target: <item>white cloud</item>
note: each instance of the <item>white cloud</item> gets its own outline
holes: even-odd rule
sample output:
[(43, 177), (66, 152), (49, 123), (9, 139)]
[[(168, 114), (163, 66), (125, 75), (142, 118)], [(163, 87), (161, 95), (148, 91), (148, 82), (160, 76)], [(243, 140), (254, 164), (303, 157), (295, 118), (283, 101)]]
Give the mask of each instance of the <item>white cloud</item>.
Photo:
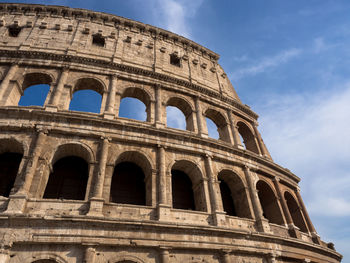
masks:
[(231, 78), (236, 80), (249, 76), (253, 76), (259, 73), (265, 72), (268, 69), (273, 68), (279, 66), (279, 65), (287, 62), (291, 59), (297, 56), (301, 53), (301, 50), (296, 48), (292, 48), (287, 50), (283, 51), (278, 54), (271, 57), (266, 57), (262, 59), (263, 60), (257, 62), (253, 65), (237, 70), (231, 74)]
[(184, 114), (177, 108), (175, 107), (169, 106), (166, 108), (167, 118), (167, 126), (174, 128), (186, 130), (186, 122)]
[(285, 94), (265, 97), (266, 104), (257, 110), (261, 115), (261, 130), (265, 141), (275, 161), (296, 173), (301, 179), (302, 193), (310, 213), (316, 216), (350, 217), (350, 196), (349, 192), (350, 186), (350, 124), (349, 120), (350, 108), (350, 83), (346, 83), (331, 90), (326, 90), (308, 94)]
[(162, 24), (161, 27), (165, 28), (170, 31), (186, 37), (190, 38), (190, 32), (188, 24), (188, 19), (194, 17), (203, 0), (195, 0), (189, 1), (181, 0), (175, 1), (177, 0), (157, 0), (156, 5), (153, 9), (155, 17), (159, 20), (160, 18)]

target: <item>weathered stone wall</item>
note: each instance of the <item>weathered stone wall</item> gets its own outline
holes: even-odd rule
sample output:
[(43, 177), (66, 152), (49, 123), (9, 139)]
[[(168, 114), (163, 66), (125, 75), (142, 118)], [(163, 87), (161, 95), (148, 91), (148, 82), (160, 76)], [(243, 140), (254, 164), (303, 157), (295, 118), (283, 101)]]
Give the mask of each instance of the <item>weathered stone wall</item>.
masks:
[[(286, 169), (274, 163), (257, 129), (257, 115), (241, 102), (221, 67), (217, 63), (218, 55), (194, 42), (164, 30), (112, 15), (85, 10), (38, 5), (0, 4), (0, 145), (0, 165), (4, 170), (8, 165), (1, 160), (13, 152), (22, 156), (13, 183), (6, 181), (6, 171), (0, 174), (1, 183), (10, 187), (11, 192), (0, 197), (0, 263), (29, 262), (87, 263), (118, 262), (208, 262), (339, 262), (342, 257), (318, 237), (301, 199), (298, 186), (299, 178)], [(45, 193), (59, 161), (70, 156), (78, 157), (88, 165), (87, 180), (83, 198), (46, 198)], [(144, 176), (145, 205), (111, 202), (111, 195), (115, 168), (122, 163), (132, 163), (141, 169)], [(174, 208), (173, 170), (184, 172), (190, 179), (194, 205), (192, 210)], [(100, 114), (68, 110), (74, 91), (91, 88), (102, 96)], [(126, 97), (135, 97), (146, 105), (147, 120), (143, 122), (119, 117), (120, 100)], [(18, 103), (25, 89), (33, 84), (49, 84), (50, 90), (43, 106), (20, 107)], [(166, 127), (166, 106), (176, 106), (186, 116), (187, 130), (182, 130)], [(219, 181), (230, 189), (237, 216), (231, 216), (226, 213)], [(220, 138), (216, 140), (208, 137), (205, 117), (211, 118), (218, 127)], [(171, 55), (179, 59), (180, 65), (172, 65)], [(17, 36), (11, 36), (11, 28), (21, 31)]]

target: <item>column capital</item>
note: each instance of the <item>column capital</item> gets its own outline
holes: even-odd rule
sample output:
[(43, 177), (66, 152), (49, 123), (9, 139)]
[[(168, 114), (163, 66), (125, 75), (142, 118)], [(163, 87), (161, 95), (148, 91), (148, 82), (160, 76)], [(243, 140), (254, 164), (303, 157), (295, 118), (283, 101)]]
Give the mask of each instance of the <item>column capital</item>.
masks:
[(70, 66), (68, 65), (64, 65), (61, 70), (63, 71), (61, 72), (68, 72), (70, 70)]
[(108, 136), (103, 135), (99, 138), (102, 140), (107, 142), (111, 142), (112, 140), (112, 138)]
[(40, 125), (36, 125), (35, 128), (36, 132), (40, 134), (41, 133), (47, 135), (49, 133), (49, 129), (45, 127)]
[(110, 77), (111, 79), (116, 80), (120, 77), (119, 76), (118, 74), (111, 74)]
[(161, 84), (157, 83), (155, 83), (154, 86), (155, 89), (160, 89), (162, 87)]

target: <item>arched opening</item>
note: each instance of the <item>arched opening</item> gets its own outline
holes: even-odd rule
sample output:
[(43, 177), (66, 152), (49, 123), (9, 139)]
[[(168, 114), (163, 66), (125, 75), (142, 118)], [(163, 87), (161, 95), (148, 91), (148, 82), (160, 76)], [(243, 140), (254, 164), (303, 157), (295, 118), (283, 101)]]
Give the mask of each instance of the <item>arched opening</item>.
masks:
[(19, 167), (21, 163), (24, 151), (22, 145), (17, 141), (13, 139), (2, 139), (0, 142), (0, 196), (9, 197), (18, 173)]
[(214, 122), (209, 118), (205, 118), (208, 132), (208, 136), (211, 138), (216, 139), (218, 140), (220, 137), (218, 130), (218, 128)]
[(151, 99), (147, 92), (140, 88), (130, 87), (125, 90), (122, 95), (119, 110), (119, 117), (123, 117), (133, 119), (144, 121), (150, 121), (151, 119), (150, 103)]
[(33, 263), (59, 263), (57, 261), (49, 259), (43, 259), (39, 260), (33, 261)]
[(152, 205), (152, 169), (149, 160), (141, 153), (134, 151), (128, 151), (123, 153), (118, 157), (111, 181), (110, 195), (109, 198), (110, 202), (117, 203), (139, 205)]
[(60, 159), (54, 164), (52, 173), (50, 174), (43, 198), (57, 199), (85, 200), (85, 195), (89, 172), (89, 165), (83, 158), (75, 156), (68, 156)]
[(137, 165), (131, 162), (122, 162), (117, 164), (114, 170), (111, 186), (110, 202), (117, 203), (125, 204), (142, 205), (146, 205), (145, 181), (145, 176), (142, 169)]
[(282, 225), (284, 225), (284, 221), (275, 194), (269, 185), (265, 182), (260, 180), (257, 184), (256, 187), (263, 212), (263, 216), (271, 223)]
[(243, 138), (243, 143), (246, 149), (255, 153), (259, 154), (259, 152), (255, 139), (255, 137), (249, 128), (246, 124), (242, 122), (238, 122), (237, 124), (239, 135), (240, 133), (241, 138)]
[(10, 152), (7, 152), (0, 154), (0, 196), (9, 197), (12, 188), (13, 188), (14, 184), (18, 171), (19, 166), (23, 156), (23, 154)]
[(104, 47), (105, 45), (105, 38), (99, 33), (95, 34), (92, 37), (92, 44), (100, 47)]
[(74, 93), (69, 108), (69, 110), (85, 112), (100, 113), (100, 112), (102, 97), (100, 94), (95, 91), (91, 90), (79, 90)]
[(288, 192), (285, 192), (284, 197), (287, 203), (288, 209), (292, 218), (294, 225), (298, 227), (302, 232), (308, 233), (308, 230), (303, 217), (301, 210), (293, 196)]
[(173, 170), (171, 171), (172, 177), (172, 190), (173, 208), (179, 209), (194, 210), (195, 210), (195, 205), (193, 192), (192, 187), (192, 182), (190, 178), (184, 172), (177, 170)]
[(231, 216), (235, 216), (245, 218), (252, 218), (251, 212), (249, 208), (249, 203), (246, 191), (244, 184), (239, 176), (233, 172), (229, 170), (223, 170), (218, 174), (218, 178), (220, 181), (220, 187), (224, 210), (227, 214)]
[(146, 121), (147, 119), (147, 115), (146, 108), (145, 104), (141, 101), (135, 98), (126, 97), (121, 100), (119, 112), (119, 117), (125, 117), (123, 118), (133, 119), (141, 121)]
[(177, 161), (173, 166), (171, 170), (172, 186), (172, 200), (173, 208), (182, 209), (202, 211), (207, 211), (207, 205), (205, 201), (205, 196), (203, 183), (202, 179), (202, 175), (198, 167), (194, 164), (188, 161), (183, 160), (181, 161)]
[(52, 77), (47, 74), (41, 73), (29, 73), (24, 76), (22, 86), (23, 94), (18, 94), (18, 96), (14, 93), (19, 92), (15, 89), (11, 90), (12, 97), (16, 97), (17, 102), (12, 103), (21, 106), (44, 106), (52, 81)]
[(167, 126), (174, 128), (182, 129), (185, 130), (194, 131), (193, 111), (191, 107), (187, 101), (181, 98), (175, 97), (171, 97), (167, 102), (166, 112), (167, 120)]
[(237, 213), (234, 204), (231, 191), (227, 184), (226, 185), (225, 181), (221, 181), (220, 184), (220, 188), (223, 206), (224, 211), (228, 214), (227, 215), (233, 216), (237, 216)]
[(102, 96), (104, 88), (101, 82), (95, 79), (91, 78), (84, 78), (78, 80), (74, 88), (74, 93), (73, 91), (72, 99), (69, 106), (69, 110), (72, 110), (85, 112), (100, 113), (101, 110)]
[[(219, 136), (218, 140), (224, 140), (222, 141), (230, 142), (230, 138), (229, 131), (226, 119), (225, 118), (221, 113), (213, 109), (209, 109), (205, 112), (205, 116), (207, 119), (207, 124), (212, 125), (208, 120), (208, 119), (212, 121), (215, 125), (217, 128), (217, 132)], [(209, 128), (208, 129), (208, 133), (211, 138)]]
[(48, 93), (50, 89), (50, 85), (46, 84), (38, 84), (40, 85), (35, 85), (31, 86), (24, 90), (24, 92), (20, 99), (19, 103), (17, 104), (20, 106), (44, 106), (45, 101)]

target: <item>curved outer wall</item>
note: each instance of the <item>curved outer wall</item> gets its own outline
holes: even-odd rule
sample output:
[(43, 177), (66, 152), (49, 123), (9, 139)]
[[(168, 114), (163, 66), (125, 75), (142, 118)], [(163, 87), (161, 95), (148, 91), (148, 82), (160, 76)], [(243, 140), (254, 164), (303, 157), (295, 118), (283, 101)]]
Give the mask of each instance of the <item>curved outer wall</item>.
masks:
[[(274, 163), (257, 129), (257, 115), (247, 106), (242, 104), (218, 61), (217, 54), (189, 40), (164, 30), (112, 15), (85, 10), (51, 6), (15, 4), (0, 4), (0, 158), (13, 152), (21, 156), (17, 174), (10, 188), (11, 192), (0, 197), (0, 262), (12, 263), (51, 262), (61, 263), (80, 262), (96, 263), (109, 262), (162, 262), (340, 262), (341, 258), (332, 245), (322, 241), (313, 227), (299, 193), (298, 178), (288, 170)], [(83, 198), (52, 198), (48, 186), (60, 160), (73, 155), (86, 163), (87, 180), (82, 190)], [(112, 191), (115, 168), (133, 163), (143, 172), (145, 198), (143, 205), (115, 201)], [(102, 95), (100, 114), (69, 111), (69, 104), (75, 90), (92, 89)], [(142, 101), (147, 107), (147, 120), (144, 122), (118, 117), (120, 101), (125, 97), (133, 97)], [(25, 89), (34, 84), (50, 84), (50, 90), (43, 106), (21, 107), (17, 105)], [(176, 177), (180, 172), (189, 178), (194, 200), (192, 209), (177, 208)], [(177, 107), (186, 115), (187, 131), (166, 127), (166, 109), (168, 105)], [(208, 138), (205, 117), (212, 118), (218, 127), (220, 140)], [(227, 204), (233, 201), (235, 213), (230, 215)], [(225, 190), (229, 195), (223, 203)]]

